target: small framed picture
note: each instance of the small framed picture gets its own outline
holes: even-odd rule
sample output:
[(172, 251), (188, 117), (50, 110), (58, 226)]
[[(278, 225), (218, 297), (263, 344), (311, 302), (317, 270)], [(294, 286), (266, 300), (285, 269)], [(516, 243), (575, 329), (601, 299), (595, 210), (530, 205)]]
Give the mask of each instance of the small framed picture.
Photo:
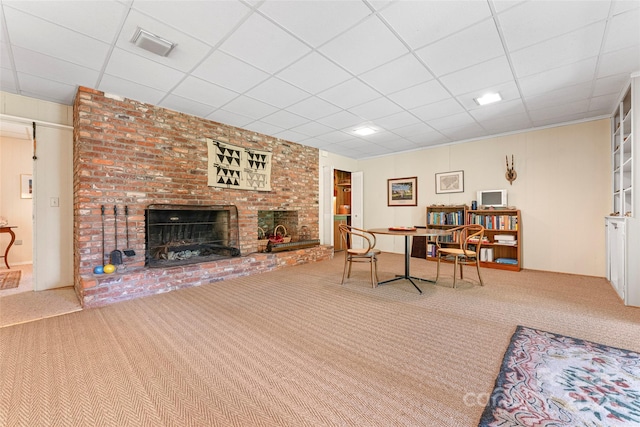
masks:
[(388, 206), (417, 206), (417, 177), (404, 178), (388, 179)]
[(451, 193), (464, 192), (464, 171), (451, 171), (453, 172), (436, 173), (435, 176), (436, 190), (436, 194), (447, 193)]
[(32, 175), (28, 174), (20, 174), (21, 181), (20, 196), (23, 199), (31, 199), (33, 196), (33, 180)]

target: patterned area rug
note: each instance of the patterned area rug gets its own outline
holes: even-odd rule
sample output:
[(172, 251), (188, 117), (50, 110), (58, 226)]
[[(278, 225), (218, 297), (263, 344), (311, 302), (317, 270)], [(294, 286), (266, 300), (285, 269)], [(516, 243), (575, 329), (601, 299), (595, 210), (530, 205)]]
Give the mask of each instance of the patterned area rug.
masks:
[(14, 288), (18, 287), (21, 275), (21, 271), (19, 269), (18, 271), (0, 272), (0, 290)]
[(630, 351), (551, 333), (518, 326), (505, 355), (496, 384), (480, 421), (479, 427), (492, 426), (636, 426), (640, 425), (640, 354)]

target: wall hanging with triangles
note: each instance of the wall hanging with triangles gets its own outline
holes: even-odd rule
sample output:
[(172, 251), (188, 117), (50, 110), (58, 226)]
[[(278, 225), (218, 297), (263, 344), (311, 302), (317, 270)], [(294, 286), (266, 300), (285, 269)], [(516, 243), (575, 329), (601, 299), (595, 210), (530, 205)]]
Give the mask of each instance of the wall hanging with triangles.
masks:
[(271, 191), (270, 177), (271, 169), (271, 152), (260, 151), (237, 146), (206, 138), (208, 149), (208, 185), (213, 187), (232, 188), (247, 190)]

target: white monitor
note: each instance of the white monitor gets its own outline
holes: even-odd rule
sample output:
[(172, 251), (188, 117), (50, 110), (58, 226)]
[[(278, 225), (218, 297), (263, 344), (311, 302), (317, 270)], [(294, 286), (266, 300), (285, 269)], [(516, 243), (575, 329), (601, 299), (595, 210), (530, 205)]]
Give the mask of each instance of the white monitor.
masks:
[(491, 207), (507, 207), (507, 190), (482, 190), (477, 192), (477, 202), (478, 206)]

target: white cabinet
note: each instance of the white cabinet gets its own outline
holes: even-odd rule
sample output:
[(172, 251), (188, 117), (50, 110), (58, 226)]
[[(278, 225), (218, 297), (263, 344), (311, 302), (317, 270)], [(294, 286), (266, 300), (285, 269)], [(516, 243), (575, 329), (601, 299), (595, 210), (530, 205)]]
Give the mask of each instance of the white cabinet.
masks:
[(631, 78), (630, 83), (622, 95), (618, 104), (612, 115), (611, 151), (612, 155), (612, 214), (606, 218), (607, 278), (626, 305), (640, 306), (640, 141), (640, 73), (635, 73)]
[(625, 231), (626, 227), (626, 220), (623, 218), (607, 217), (605, 221), (606, 229), (607, 255), (607, 278), (622, 300), (626, 302), (626, 284), (627, 280), (626, 267), (626, 235)]

